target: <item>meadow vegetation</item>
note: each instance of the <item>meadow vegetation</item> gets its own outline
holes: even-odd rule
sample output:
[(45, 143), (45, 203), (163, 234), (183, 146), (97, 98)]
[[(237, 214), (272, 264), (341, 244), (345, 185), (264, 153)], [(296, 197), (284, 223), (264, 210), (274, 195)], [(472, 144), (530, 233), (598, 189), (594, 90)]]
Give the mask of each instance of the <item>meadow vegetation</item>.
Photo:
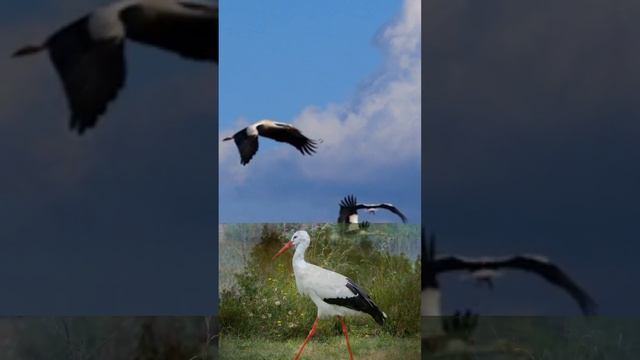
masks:
[[(354, 344), (361, 342), (364, 348), (377, 349), (376, 344), (387, 343), (389, 349), (401, 350), (392, 346), (397, 338), (399, 347), (409, 346), (405, 351), (419, 353), (420, 315), (420, 259), (415, 254), (406, 254), (398, 250), (399, 239), (411, 239), (410, 249), (419, 249), (419, 230), (417, 226), (401, 225), (389, 227), (372, 224), (370, 230), (347, 234), (334, 225), (320, 225), (307, 227), (312, 240), (306, 255), (306, 260), (317, 265), (346, 275), (369, 291), (369, 295), (389, 317), (383, 327), (367, 316), (349, 317), (347, 321)], [(236, 273), (233, 285), (221, 290), (220, 301), (221, 347), (238, 346), (244, 341), (261, 348), (279, 348), (289, 348), (285, 344), (299, 344), (307, 335), (316, 316), (316, 308), (312, 301), (297, 292), (291, 263), (293, 252), (284, 255), (274, 261), (272, 257), (289, 239), (293, 231), (299, 229), (278, 225), (262, 225), (258, 242), (249, 248), (244, 268)], [(322, 349), (322, 344), (345, 341), (335, 319), (327, 319), (320, 322), (315, 340)], [(397, 229), (404, 227), (401, 237)], [(395, 254), (389, 251), (395, 245)]]
[(175, 359), (196, 360), (216, 359), (218, 326), (212, 317), (56, 317), (54, 318), (7, 318), (0, 320), (0, 359), (7, 360), (169, 360)]
[(633, 360), (640, 359), (640, 342), (639, 317), (594, 317), (590, 318), (574, 317), (506, 317), (488, 317), (480, 317), (478, 327), (473, 335), (474, 345), (479, 350), (468, 354), (423, 354), (423, 358), (450, 360), (475, 359), (490, 359), (494, 360), (511, 359), (544, 360)]

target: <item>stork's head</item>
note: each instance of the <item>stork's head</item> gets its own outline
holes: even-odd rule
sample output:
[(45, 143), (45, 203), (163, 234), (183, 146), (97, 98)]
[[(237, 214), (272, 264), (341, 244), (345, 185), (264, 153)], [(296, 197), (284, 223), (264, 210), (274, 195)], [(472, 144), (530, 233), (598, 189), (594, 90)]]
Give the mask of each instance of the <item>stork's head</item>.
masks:
[(310, 237), (308, 233), (303, 230), (299, 230), (294, 233), (290, 241), (285, 244), (273, 257), (274, 259), (281, 255), (285, 252), (292, 247), (296, 247), (302, 244), (308, 245), (310, 241)]

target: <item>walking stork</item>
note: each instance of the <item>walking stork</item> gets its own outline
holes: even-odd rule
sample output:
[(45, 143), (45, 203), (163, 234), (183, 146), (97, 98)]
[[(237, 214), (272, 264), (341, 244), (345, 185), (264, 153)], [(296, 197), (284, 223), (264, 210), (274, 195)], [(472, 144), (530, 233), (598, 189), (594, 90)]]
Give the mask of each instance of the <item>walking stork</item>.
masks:
[(58, 74), (62, 81), (71, 111), (70, 129), (82, 134), (88, 129), (94, 127), (99, 117), (106, 112), (108, 104), (113, 101), (124, 84), (126, 71), (124, 51), (125, 38), (174, 52), (184, 57), (201, 61), (218, 62), (218, 6), (191, 0), (121, 0), (99, 8), (65, 26), (48, 37), (42, 44), (23, 47), (14, 53), (12, 57), (21, 57), (47, 50)]
[(297, 288), (300, 294), (308, 296), (314, 302), (318, 310), (316, 319), (308, 335), (296, 355), (294, 360), (298, 360), (307, 344), (315, 334), (319, 319), (335, 316), (340, 320), (348, 349), (350, 360), (353, 360), (353, 354), (350, 347), (347, 328), (343, 318), (348, 315), (370, 315), (378, 324), (383, 325), (387, 317), (372, 300), (364, 289), (348, 278), (340, 274), (306, 262), (304, 258), (304, 254), (310, 243), (310, 235), (305, 231), (296, 231), (290, 240), (273, 256), (273, 260), (291, 248), (295, 248), (293, 259), (293, 267)]

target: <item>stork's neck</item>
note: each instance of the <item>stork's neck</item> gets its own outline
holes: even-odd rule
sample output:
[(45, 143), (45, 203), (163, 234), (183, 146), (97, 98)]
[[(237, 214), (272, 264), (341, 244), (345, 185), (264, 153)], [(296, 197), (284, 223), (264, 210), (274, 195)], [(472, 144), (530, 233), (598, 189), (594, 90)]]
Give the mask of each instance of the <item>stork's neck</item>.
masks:
[(304, 258), (305, 252), (309, 245), (309, 244), (303, 242), (297, 246), (294, 253), (293, 260), (292, 259), (294, 269), (306, 266), (307, 263)]

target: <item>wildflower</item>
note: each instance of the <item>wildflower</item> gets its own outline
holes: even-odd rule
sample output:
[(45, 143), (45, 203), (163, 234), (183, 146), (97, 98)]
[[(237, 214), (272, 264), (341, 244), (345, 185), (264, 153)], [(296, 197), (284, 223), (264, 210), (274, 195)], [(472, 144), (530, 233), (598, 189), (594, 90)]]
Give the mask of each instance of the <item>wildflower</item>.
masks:
[(281, 302), (279, 301), (275, 301), (275, 305), (278, 306), (282, 305), (281, 304)]

